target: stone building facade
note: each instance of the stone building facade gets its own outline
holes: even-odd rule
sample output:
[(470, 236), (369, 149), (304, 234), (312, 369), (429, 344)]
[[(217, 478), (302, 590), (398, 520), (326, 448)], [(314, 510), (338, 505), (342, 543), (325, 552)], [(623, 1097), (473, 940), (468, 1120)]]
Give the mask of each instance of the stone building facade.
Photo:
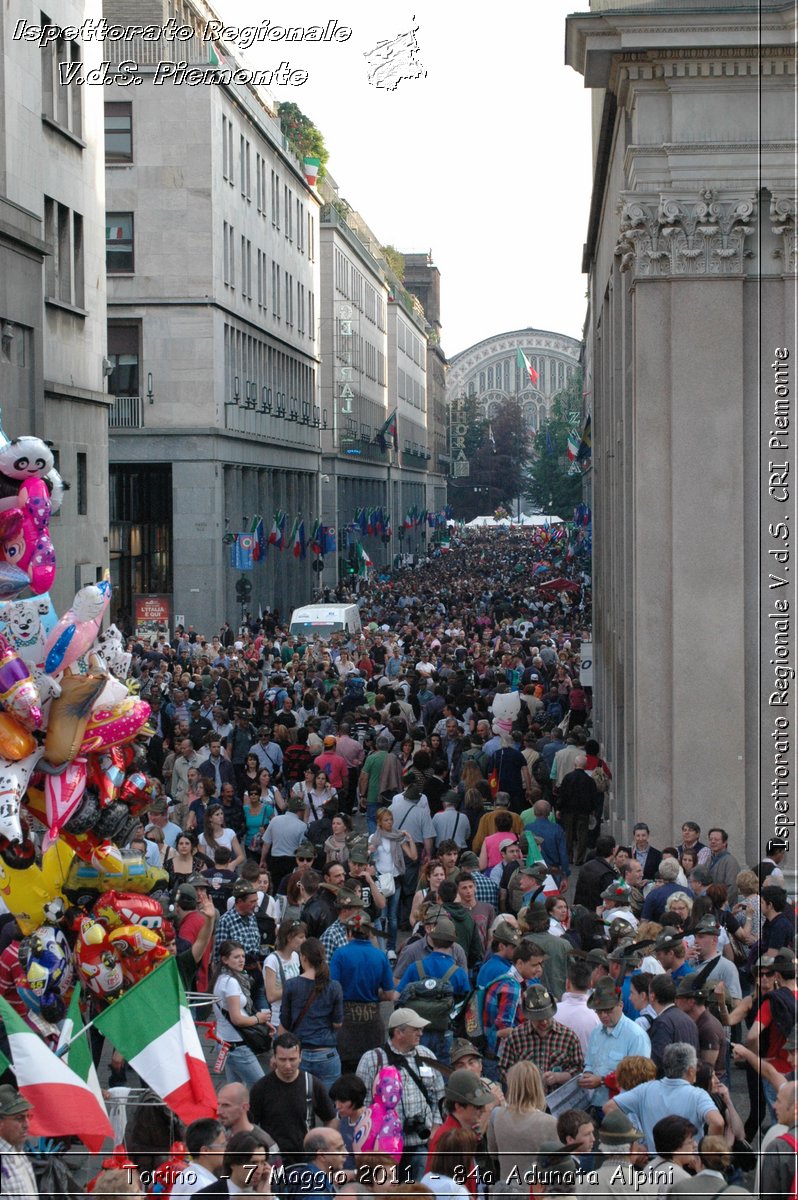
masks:
[[(263, 89), (247, 85), (155, 86), (152, 46), (114, 43), (114, 56), (139, 61), (140, 86), (106, 87), (106, 256), (108, 272), (108, 340), (115, 404), (111, 420), (111, 553), (119, 616), (131, 618), (137, 593), (171, 596), (172, 612), (210, 635), (225, 620), (236, 621), (241, 613), (235, 586), (240, 577), (223, 537), (248, 530), (254, 514), (263, 515), (268, 532), (274, 510), (304, 517), (307, 536), (320, 512), (319, 295), (319, 199), (284, 141), (277, 118)], [(273, 550), (246, 577), (253, 586), (247, 608), (275, 606), (284, 614), (309, 599), (315, 586), (310, 553), (304, 561)], [(156, 57), (209, 63), (209, 44), (195, 41), (158, 44)], [(201, 1), (177, 5), (180, 25), (198, 27), (217, 15)], [(106, 0), (104, 11), (109, 22), (123, 23), (131, 18), (124, 0)], [(135, 15), (159, 23), (174, 15), (174, 5), (165, 2)]]
[[(736, 857), (755, 863), (772, 828), (772, 732), (773, 632), (767, 628), (767, 524), (781, 512), (761, 483), (773, 426), (773, 349), (795, 354), (795, 6), (791, 3), (683, 0), (593, 0), (590, 11), (567, 19), (566, 59), (593, 91), (594, 188), (583, 266), (590, 279), (584, 379), (592, 415), (595, 627), (595, 725), (615, 773), (613, 828), (627, 840), (634, 820), (645, 816), (655, 845), (672, 842), (685, 818), (728, 829)], [(760, 663), (759, 638), (772, 648)]]
[[(3, 427), (10, 437), (30, 433), (52, 441), (59, 470), (71, 486), (50, 528), (60, 566), (51, 595), (58, 611), (66, 610), (78, 587), (101, 578), (108, 565), (107, 410), (109, 402), (104, 375), (106, 304), (103, 231), (102, 131), (103, 89), (59, 84), (58, 62), (79, 64), (83, 72), (96, 67), (101, 57), (101, 44), (56, 38), (43, 50), (37, 42), (12, 36), (19, 27), (39, 25), (40, 13), (22, 0), (10, 0), (0, 15), (0, 401)], [(48, 0), (46, 21), (63, 29), (100, 15), (100, 0)]]

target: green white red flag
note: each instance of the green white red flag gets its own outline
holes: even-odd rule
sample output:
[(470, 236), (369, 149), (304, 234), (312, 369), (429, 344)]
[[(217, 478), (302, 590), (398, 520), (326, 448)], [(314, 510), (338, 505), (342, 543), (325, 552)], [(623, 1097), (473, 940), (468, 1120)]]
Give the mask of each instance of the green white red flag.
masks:
[[(32, 1106), (29, 1128), (32, 1137), (61, 1138), (67, 1135), (78, 1136), (92, 1154), (100, 1151), (106, 1139), (115, 1137), (98, 1085), (94, 1088), (77, 1070), (87, 1054), (91, 1064), (90, 1048), (84, 1036), (77, 1040), (85, 1047), (73, 1046), (73, 1066), (57, 1056), (11, 1007), (6, 1000), (0, 997), (0, 1015), (8, 1037), (13, 1067), (19, 1090)], [(70, 1010), (70, 1018), (75, 1029), (76, 990)]]
[(526, 373), (533, 386), (537, 385), (538, 381), (538, 373), (532, 365), (527, 357), (521, 349), (517, 349), (517, 364), (520, 370)]
[(215, 1115), (217, 1110), (216, 1095), (174, 958), (169, 958), (101, 1013), (95, 1020), (96, 1027), (104, 1034), (151, 1089), (187, 1124), (197, 1119)]

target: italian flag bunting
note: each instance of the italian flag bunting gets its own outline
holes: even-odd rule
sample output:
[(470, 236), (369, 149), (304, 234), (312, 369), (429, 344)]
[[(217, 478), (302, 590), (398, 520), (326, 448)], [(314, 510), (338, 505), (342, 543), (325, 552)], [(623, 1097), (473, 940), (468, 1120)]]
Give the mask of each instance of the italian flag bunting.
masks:
[(569, 461), (573, 462), (576, 460), (580, 445), (580, 439), (579, 435), (575, 430), (571, 429), (568, 434), (567, 445), (567, 456)]
[[(32, 1106), (30, 1128), (31, 1136), (62, 1138), (66, 1135), (78, 1136), (92, 1154), (100, 1151), (106, 1139), (115, 1137), (94, 1073), (93, 1085), (90, 1076), (91, 1056), (85, 1035), (79, 1038), (71, 1052), (72, 1066), (57, 1056), (11, 1007), (4, 998), (0, 998), (0, 1015), (9, 1041), (11, 1056), (19, 1090)], [(75, 991), (67, 1019), (75, 1030), (82, 1028)]]
[(271, 530), (268, 539), (268, 543), (276, 546), (280, 540), (281, 534), (281, 524), (284, 520), (284, 515), (280, 509), (274, 512)]
[(185, 994), (174, 958), (169, 958), (96, 1017), (95, 1024), (152, 1090), (187, 1124), (202, 1117), (215, 1116), (217, 1109), (216, 1096), (194, 1023), (187, 1005)]
[(362, 544), (357, 542), (358, 575), (366, 575), (369, 568), (373, 567), (373, 563)]
[(538, 374), (523, 351), (519, 348), (517, 351), (517, 365), (521, 371), (526, 373), (533, 386), (538, 384)]

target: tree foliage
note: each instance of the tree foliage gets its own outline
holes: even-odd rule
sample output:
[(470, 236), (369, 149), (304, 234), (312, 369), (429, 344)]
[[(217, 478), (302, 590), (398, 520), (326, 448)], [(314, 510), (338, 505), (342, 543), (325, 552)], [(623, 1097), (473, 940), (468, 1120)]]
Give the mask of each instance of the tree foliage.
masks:
[[(582, 411), (582, 374), (578, 370), (572, 377), (567, 388), (557, 394), (553, 401), (549, 417), (541, 426), (535, 438), (531, 462), (524, 481), (525, 494), (539, 510), (569, 519), (574, 508), (582, 499), (582, 474), (569, 474), (570, 463), (567, 456), (567, 445), (569, 429), (569, 413)], [(581, 433), (579, 425), (576, 432)]]
[(324, 177), (326, 163), (329, 157), (329, 152), (326, 147), (323, 136), (315, 124), (300, 109), (298, 105), (292, 102), (283, 102), (278, 105), (278, 113), (282, 132), (300, 159), (308, 156), (320, 159), (319, 179)]
[(470, 475), (462, 479), (450, 480), (448, 494), (455, 516), (468, 520), (478, 515), (492, 514), (501, 503), (516, 515), (518, 497), (523, 494), (525, 473), (528, 466), (531, 449), (529, 433), (518, 400), (512, 399), (502, 404), (497, 416), (488, 421), (469, 420), (470, 410), (476, 416), (476, 400), (469, 397), (465, 403), (465, 423), (469, 425), (465, 451), (470, 461)]
[(382, 252), (390, 268), (398, 279), (400, 283), (404, 283), (405, 263), (404, 255), (392, 245), (389, 244), (382, 247)]

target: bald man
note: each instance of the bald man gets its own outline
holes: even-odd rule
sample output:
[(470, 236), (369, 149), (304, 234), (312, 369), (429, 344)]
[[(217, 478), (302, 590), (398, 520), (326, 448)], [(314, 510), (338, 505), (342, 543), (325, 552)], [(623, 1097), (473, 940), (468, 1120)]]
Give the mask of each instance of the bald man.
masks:
[(796, 1151), (798, 1147), (798, 1084), (794, 1081), (787, 1081), (779, 1089), (774, 1106), (777, 1123), (783, 1130), (763, 1147), (760, 1162), (760, 1179), (757, 1194), (769, 1196), (773, 1200), (787, 1200), (793, 1193), (793, 1184), (796, 1172)]
[(228, 1083), (220, 1089), (217, 1099), (218, 1105), (218, 1117), (224, 1127), (228, 1139), (235, 1134), (243, 1132), (251, 1133), (267, 1150), (270, 1155), (278, 1152), (277, 1144), (261, 1127), (251, 1122), (249, 1115), (250, 1106), (249, 1092), (246, 1086), (240, 1082)]

